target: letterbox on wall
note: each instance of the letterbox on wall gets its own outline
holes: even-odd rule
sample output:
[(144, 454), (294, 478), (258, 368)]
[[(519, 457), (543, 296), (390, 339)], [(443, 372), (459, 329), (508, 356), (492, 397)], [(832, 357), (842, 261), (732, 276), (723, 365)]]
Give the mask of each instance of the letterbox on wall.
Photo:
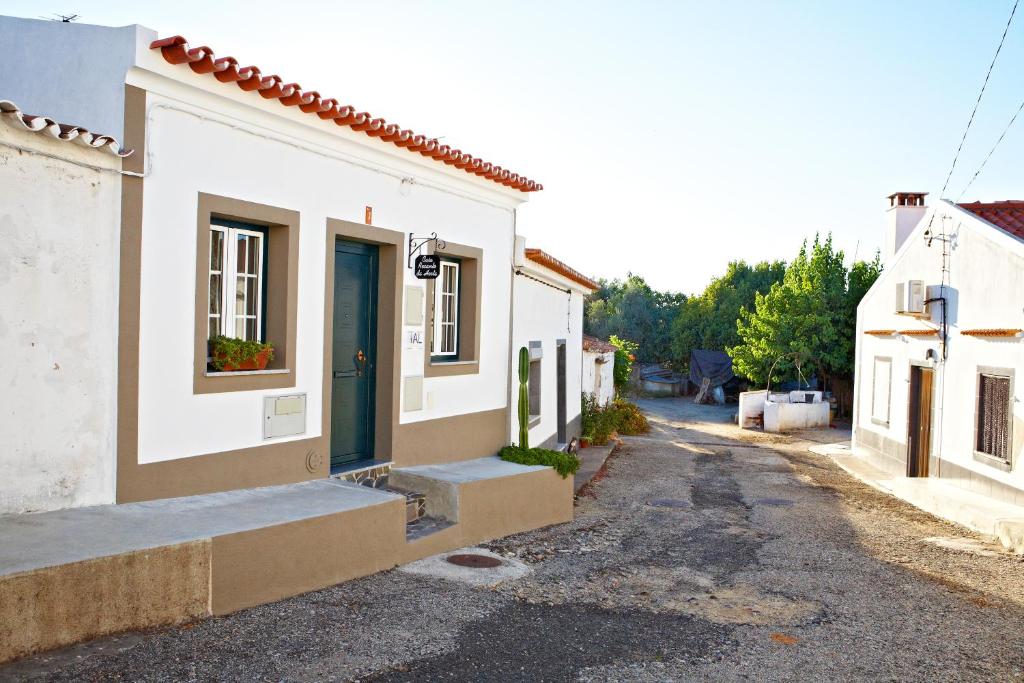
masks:
[(293, 394), (289, 395), (264, 397), (263, 439), (268, 439), (303, 434), (305, 430), (306, 404), (306, 394)]

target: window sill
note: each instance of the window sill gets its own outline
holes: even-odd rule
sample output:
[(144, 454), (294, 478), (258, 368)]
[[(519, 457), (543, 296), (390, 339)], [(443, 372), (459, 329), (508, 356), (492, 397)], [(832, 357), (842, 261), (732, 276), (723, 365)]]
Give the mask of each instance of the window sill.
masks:
[(528, 426), (530, 429), (540, 424), (541, 420), (541, 415), (529, 415)]
[(883, 421), (877, 418), (872, 417), (871, 420), (872, 424), (883, 427), (888, 428), (890, 423), (887, 421)]
[(979, 451), (974, 451), (973, 458), (975, 461), (992, 467), (1005, 472), (1010, 472), (1012, 469), (1012, 463), (1000, 459)]
[(431, 377), (475, 374), (479, 373), (479, 361), (475, 360), (469, 360), (461, 361), (457, 360), (447, 361), (436, 361), (432, 360), (425, 366), (425, 377)]
[(264, 369), (266, 370), (224, 371), (204, 371), (204, 377), (221, 377), (244, 376), (258, 376), (273, 375), (290, 374), (290, 369)]

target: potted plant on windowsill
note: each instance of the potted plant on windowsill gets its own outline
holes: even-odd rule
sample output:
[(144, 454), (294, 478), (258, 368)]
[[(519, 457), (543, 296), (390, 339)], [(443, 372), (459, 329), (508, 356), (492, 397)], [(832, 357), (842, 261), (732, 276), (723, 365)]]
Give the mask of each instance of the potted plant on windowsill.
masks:
[(264, 370), (273, 358), (273, 344), (232, 338), (224, 336), (217, 336), (210, 340), (210, 347), (211, 365), (216, 371), (224, 372)]

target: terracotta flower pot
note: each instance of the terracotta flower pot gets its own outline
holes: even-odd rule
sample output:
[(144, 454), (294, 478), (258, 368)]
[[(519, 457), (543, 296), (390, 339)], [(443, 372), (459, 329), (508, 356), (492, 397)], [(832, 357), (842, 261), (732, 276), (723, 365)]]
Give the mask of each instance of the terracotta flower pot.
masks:
[[(242, 371), (265, 370), (270, 360), (272, 349), (266, 348), (255, 356), (241, 361), (236, 365), (228, 363), (223, 364), (222, 372)], [(216, 358), (220, 361), (224, 359), (223, 353)]]
[(589, 448), (591, 445), (591, 439), (587, 437), (580, 437), (580, 448)]

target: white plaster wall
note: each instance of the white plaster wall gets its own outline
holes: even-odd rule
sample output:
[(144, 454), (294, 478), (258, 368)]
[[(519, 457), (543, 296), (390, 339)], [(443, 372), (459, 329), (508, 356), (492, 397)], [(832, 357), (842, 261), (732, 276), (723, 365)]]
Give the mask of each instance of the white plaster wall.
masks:
[[(572, 421), (580, 415), (582, 388), (582, 341), (583, 293), (574, 288), (571, 295), (522, 276), (516, 276), (513, 306), (513, 366), (510, 370), (512, 379), (511, 391), (510, 434), (512, 441), (518, 441), (518, 351), (532, 341), (541, 341), (543, 350), (541, 400), (541, 420), (530, 429), (530, 444), (536, 446), (557, 435), (557, 364), (556, 341), (566, 339), (566, 375), (567, 423), (571, 425)], [(540, 277), (564, 289), (570, 288), (570, 281), (550, 271), (528, 268), (520, 269), (536, 277)]]
[(155, 32), (137, 25), (114, 27), (0, 16), (0, 45), (4, 46), (0, 66), (0, 97), (14, 101), (25, 113), (48, 116), (63, 123), (78, 125), (123, 141), (124, 77), (133, 64), (137, 50), (156, 39)]
[(824, 402), (812, 403), (800, 403), (778, 402), (771, 401), (762, 403), (764, 409), (763, 418), (764, 431), (775, 433), (808, 428), (826, 428), (829, 423), (829, 404)]
[[(0, 285), (0, 383), (5, 388), (0, 415), (0, 513), (37, 511), (106, 503), (114, 501), (118, 271), (120, 208), (120, 160), (108, 154), (0, 125)], [(54, 158), (12, 149), (11, 145), (58, 157)], [(89, 169), (74, 162), (100, 166), (101, 170)]]
[[(614, 362), (614, 352), (600, 353), (589, 351), (583, 351), (582, 368), (582, 382), (583, 392), (595, 395), (600, 405), (606, 405), (614, 399), (614, 378), (613, 374)], [(600, 364), (598, 360), (606, 361)]]
[[(374, 225), (424, 236), (436, 231), (443, 239), (484, 249), (480, 374), (425, 379), (424, 410), (399, 414), (402, 423), (503, 408), (507, 405), (510, 276), (514, 206), (521, 201), (477, 189), (475, 179), (449, 181), (450, 190), (415, 164), (395, 167), (389, 157), (337, 134), (333, 123), (314, 121), (276, 103), (273, 110), (250, 97), (241, 102), (232, 88), (225, 97), (135, 70), (129, 80), (148, 89), (149, 154), (143, 214), (139, 393), (140, 397), (139, 460), (144, 463), (267, 444), (262, 438), (261, 407), (264, 395), (298, 392), (307, 393), (307, 430), (300, 438), (319, 435), (322, 394), (326, 221), (329, 217), (362, 223), (365, 205), (373, 206)], [(294, 389), (192, 395), (196, 205), (199, 191), (297, 210), (300, 214), (298, 334)], [(403, 351), (401, 374), (423, 375), (423, 351), (420, 347)], [(406, 284), (422, 285), (406, 270)], [(163, 64), (149, 60), (149, 67), (163, 71)]]
[[(1024, 488), (1024, 466), (1020, 462), (1024, 440), (1024, 408), (1020, 402), (1024, 391), (1024, 342), (1020, 339), (985, 339), (959, 335), (959, 330), (975, 328), (1024, 328), (1024, 242), (990, 226), (964, 211), (943, 201), (937, 208), (931, 231), (950, 234), (954, 240), (950, 250), (948, 287), (943, 290), (950, 302), (948, 311), (950, 336), (947, 361), (936, 363), (934, 419), (931, 454), (1014, 487)], [(942, 283), (942, 243), (937, 240), (928, 248), (922, 235), (932, 217), (928, 213), (862, 301), (858, 310), (857, 367), (854, 432), (871, 431), (905, 445), (907, 440), (910, 363), (925, 363), (928, 349), (942, 355), (939, 338), (879, 337), (863, 334), (866, 329), (907, 329), (927, 326), (914, 318), (894, 313), (896, 282), (922, 278), (928, 286)], [(1016, 375), (1014, 387), (1013, 472), (1004, 472), (973, 459), (976, 380), (979, 365), (1015, 369)], [(889, 425), (872, 423), (871, 398), (874, 357), (893, 357)], [(930, 320), (936, 324), (940, 321), (938, 305), (932, 307)]]
[(748, 428), (754, 426), (754, 418), (761, 415), (765, 412), (765, 402), (768, 393), (767, 390), (754, 390), (756, 391), (740, 392), (738, 402), (738, 419), (740, 428)]

